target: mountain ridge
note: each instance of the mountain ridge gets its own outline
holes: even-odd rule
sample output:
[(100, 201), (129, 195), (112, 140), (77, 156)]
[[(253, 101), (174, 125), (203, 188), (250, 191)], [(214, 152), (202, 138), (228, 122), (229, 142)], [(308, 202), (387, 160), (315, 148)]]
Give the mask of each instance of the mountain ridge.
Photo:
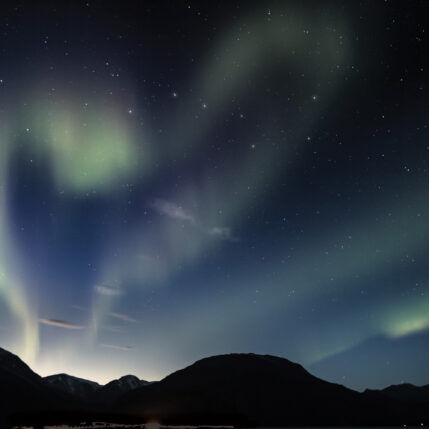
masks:
[[(398, 405), (397, 401), (383, 396), (379, 397), (360, 393), (341, 385), (325, 381), (312, 375), (300, 365), (283, 358), (270, 355), (242, 354), (229, 354), (204, 358), (183, 369), (176, 371), (155, 384), (129, 392), (121, 398), (119, 409), (147, 420), (155, 419), (164, 423), (193, 424), (201, 423), (203, 418), (218, 424), (225, 424), (231, 421), (239, 424), (260, 426), (315, 425), (350, 425), (402, 421), (412, 415), (416, 417), (419, 413)], [(373, 410), (375, 402), (380, 408), (379, 412)], [(342, 413), (338, 415), (338, 403), (342, 408)]]
[(65, 373), (61, 373), (43, 377), (44, 380), (57, 390), (73, 395), (90, 403), (114, 402), (125, 392), (150, 384), (147, 380), (141, 380), (137, 377), (133, 375), (126, 375), (102, 385), (93, 381), (77, 377)]
[(15, 355), (0, 348), (0, 394), (9, 398), (0, 405), (0, 425), (2, 416), (8, 415), (14, 423), (31, 422), (35, 419), (52, 424), (67, 421), (74, 421), (121, 421), (132, 419), (136, 422), (155, 421), (165, 424), (225, 424), (261, 426), (265, 425), (276, 426), (367, 425), (418, 424), (429, 421), (429, 400), (403, 397), (403, 390), (426, 394), (426, 386), (419, 387), (411, 385), (390, 386), (382, 390), (370, 390), (358, 392), (339, 384), (329, 382), (314, 376), (299, 364), (278, 356), (249, 353), (235, 353), (206, 357), (172, 373), (157, 382), (147, 382), (132, 375), (127, 375), (103, 385), (66, 374), (57, 374), (43, 378), (35, 373)]

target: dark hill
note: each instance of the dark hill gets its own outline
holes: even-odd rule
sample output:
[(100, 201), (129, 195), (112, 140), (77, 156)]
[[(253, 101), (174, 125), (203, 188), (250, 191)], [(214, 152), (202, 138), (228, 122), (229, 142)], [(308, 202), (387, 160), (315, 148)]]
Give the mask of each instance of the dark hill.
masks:
[[(380, 426), (417, 425), (429, 423), (429, 411), (426, 386), (420, 388), (410, 385), (392, 386), (382, 391), (367, 391), (360, 393), (315, 377), (298, 364), (273, 356), (249, 354), (235, 354), (216, 356), (200, 360), (189, 366), (170, 375), (161, 381), (149, 384), (133, 376), (126, 376), (100, 387), (95, 383), (63, 374), (57, 375), (46, 380), (41, 378), (16, 356), (0, 348), (0, 427), (5, 427), (7, 421), (16, 425), (78, 424), (83, 421), (133, 422), (156, 421), (166, 424), (193, 424), (204, 425), (225, 424), (265, 426)], [(77, 394), (84, 384), (90, 391), (90, 399), (82, 400), (82, 396)]]
[(5, 350), (0, 348), (0, 427), (5, 426), (9, 416), (15, 413), (38, 413), (46, 410), (53, 411), (68, 409), (76, 405), (73, 398), (64, 393), (59, 393), (50, 387), (40, 376), (35, 373), (17, 356)]
[(113, 403), (117, 400), (124, 394), (134, 389), (148, 385), (150, 382), (138, 379), (135, 375), (127, 375), (115, 380), (111, 381), (105, 385), (101, 385), (95, 382), (66, 374), (57, 374), (45, 377), (42, 379), (50, 386), (60, 392), (66, 393), (74, 397), (75, 399), (82, 400), (89, 405), (100, 405)]
[(99, 384), (95, 382), (76, 377), (66, 374), (56, 374), (50, 376), (44, 377), (44, 381), (57, 390), (65, 392), (78, 397), (82, 399), (87, 400), (100, 388)]
[(391, 398), (403, 401), (425, 403), (429, 404), (429, 385), (421, 386), (417, 386), (407, 383), (403, 383), (405, 384), (392, 385), (382, 390), (381, 392)]
[(234, 422), (244, 424), (273, 426), (304, 425), (383, 424), (403, 417), (404, 410), (392, 405), (391, 401), (374, 401), (370, 398), (342, 386), (324, 381), (313, 376), (301, 366), (282, 358), (250, 354), (230, 354), (203, 359), (184, 369), (170, 375), (161, 381), (126, 394), (120, 402), (120, 409), (148, 420), (156, 420), (164, 423), (209, 424)]
[(1, 400), (0, 405), (3, 409), (12, 410), (30, 410), (37, 409), (46, 405), (50, 407), (58, 403), (58, 399), (52, 389), (47, 386), (41, 377), (35, 373), (17, 356), (5, 350), (0, 349), (0, 394)]
[(141, 380), (135, 376), (131, 375), (127, 375), (115, 380), (113, 380), (105, 385), (100, 387), (95, 393), (92, 397), (99, 403), (111, 403), (117, 401), (120, 397), (126, 393), (138, 388), (143, 387), (150, 384), (150, 382), (143, 380)]

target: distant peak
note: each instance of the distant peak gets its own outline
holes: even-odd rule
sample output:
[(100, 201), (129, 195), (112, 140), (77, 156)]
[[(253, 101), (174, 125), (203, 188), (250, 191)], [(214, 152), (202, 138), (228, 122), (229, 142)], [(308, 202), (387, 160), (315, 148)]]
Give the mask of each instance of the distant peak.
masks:
[(89, 380), (74, 376), (64, 373), (57, 373), (59, 374), (55, 374), (44, 377), (45, 380), (49, 382), (62, 381), (71, 382), (69, 381), (83, 383), (98, 387), (99, 385), (98, 383), (91, 380)]
[(127, 375), (125, 375), (119, 378), (119, 380), (137, 380), (141, 381), (140, 380), (137, 376), (129, 374)]
[(264, 355), (252, 353), (232, 353), (228, 354), (224, 354), (207, 357), (201, 359), (195, 362), (195, 364), (213, 363), (218, 361), (223, 363), (228, 361), (233, 362), (265, 362), (280, 363), (284, 365), (289, 365), (292, 367), (300, 368), (305, 371), (305, 369), (299, 364), (291, 361), (285, 358), (275, 356), (271, 355)]
[(118, 379), (113, 380), (106, 385), (106, 386), (111, 385), (126, 386), (131, 388), (135, 388), (140, 387), (148, 383), (148, 382), (144, 380), (140, 380), (137, 376), (129, 374), (123, 376)]

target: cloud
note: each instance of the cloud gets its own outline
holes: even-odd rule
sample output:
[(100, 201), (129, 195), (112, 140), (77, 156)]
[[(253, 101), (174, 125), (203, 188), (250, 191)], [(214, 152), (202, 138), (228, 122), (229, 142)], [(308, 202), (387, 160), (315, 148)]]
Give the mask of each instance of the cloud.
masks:
[(233, 235), (229, 227), (216, 226), (209, 229), (201, 225), (201, 221), (197, 221), (194, 215), (191, 214), (186, 211), (180, 206), (174, 203), (161, 199), (155, 199), (150, 204), (152, 208), (156, 210), (160, 214), (165, 215), (171, 218), (184, 221), (188, 221), (200, 229), (203, 233), (206, 232), (210, 235), (217, 237), (223, 240), (231, 241), (235, 242), (239, 239)]
[(196, 223), (194, 216), (188, 213), (180, 206), (174, 203), (164, 200), (160, 199), (156, 199), (152, 201), (151, 206), (153, 208), (160, 214), (165, 215), (174, 219), (186, 221), (190, 222), (194, 224)]
[(211, 235), (219, 238), (224, 240), (236, 242), (239, 239), (231, 234), (231, 229), (227, 227), (219, 227), (217, 226), (212, 228), (207, 232)]
[(134, 323), (138, 321), (137, 320), (128, 316), (124, 314), (114, 312), (110, 312), (109, 314), (110, 316), (123, 321), (130, 322)]
[(99, 345), (102, 347), (109, 348), (119, 350), (126, 351), (130, 351), (134, 348), (131, 346), (121, 346), (110, 344), (103, 344), (103, 343)]
[(93, 288), (95, 288), (96, 292), (102, 295), (109, 296), (118, 296), (122, 294), (121, 290), (118, 289), (113, 287), (101, 285), (97, 285)]
[(76, 330), (83, 329), (84, 327), (85, 326), (76, 325), (65, 321), (54, 319), (46, 319), (42, 318), (38, 321), (42, 324), (58, 327), (67, 329)]

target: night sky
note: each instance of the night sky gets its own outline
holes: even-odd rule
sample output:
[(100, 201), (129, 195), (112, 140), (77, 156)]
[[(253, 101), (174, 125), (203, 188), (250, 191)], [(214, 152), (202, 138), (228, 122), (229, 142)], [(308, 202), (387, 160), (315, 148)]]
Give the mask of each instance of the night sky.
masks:
[(0, 17), (0, 346), (16, 353), (40, 375), (62, 372), (103, 382), (130, 373), (149, 380), (158, 379), (207, 355), (235, 352), (274, 354), (298, 362), (317, 376), (358, 389), (381, 387), (406, 381), (420, 385), (429, 383), (429, 137), (427, 19), (429, 2), (401, 1), (211, 1), (87, 1), (3, 2)]

